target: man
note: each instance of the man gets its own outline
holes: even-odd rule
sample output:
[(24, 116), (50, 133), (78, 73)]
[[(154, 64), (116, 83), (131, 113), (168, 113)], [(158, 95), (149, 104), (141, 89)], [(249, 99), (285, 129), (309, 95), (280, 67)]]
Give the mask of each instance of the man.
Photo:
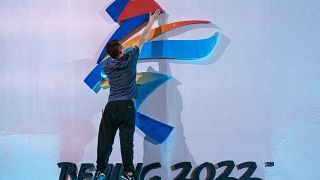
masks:
[(133, 99), (135, 98), (136, 88), (136, 67), (139, 53), (143, 45), (151, 30), (153, 24), (160, 14), (160, 10), (157, 10), (152, 16), (150, 13), (149, 21), (142, 33), (137, 45), (133, 47), (130, 51), (125, 52), (124, 48), (120, 42), (116, 40), (112, 40), (107, 46), (107, 53), (112, 57), (112, 61), (106, 61), (103, 67), (103, 71), (108, 77), (110, 88), (109, 100), (104, 110), (100, 124), (98, 137), (97, 160), (97, 170), (95, 174), (94, 179), (102, 180), (107, 178), (104, 171), (108, 163), (109, 157), (112, 151), (112, 147), (117, 130), (119, 129), (120, 144), (121, 150), (122, 162), (124, 167), (124, 171), (121, 176), (121, 179), (126, 180), (134, 180), (133, 174), (135, 170), (133, 163), (133, 139), (135, 128), (135, 109)]

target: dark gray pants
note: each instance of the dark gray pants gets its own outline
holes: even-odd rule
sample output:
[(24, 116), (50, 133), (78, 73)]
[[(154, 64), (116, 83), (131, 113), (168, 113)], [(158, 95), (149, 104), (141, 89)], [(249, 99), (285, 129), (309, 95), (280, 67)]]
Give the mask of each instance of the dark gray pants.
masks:
[(115, 135), (119, 127), (119, 132), (121, 152), (123, 166), (125, 171), (130, 172), (134, 172), (133, 157), (133, 137), (135, 129), (135, 109), (133, 101), (129, 100), (122, 100), (120, 101), (116, 101), (108, 102), (103, 113), (102, 118), (100, 124), (98, 137), (97, 160), (97, 171), (104, 171), (109, 160), (109, 157), (112, 151), (112, 146), (114, 142)]

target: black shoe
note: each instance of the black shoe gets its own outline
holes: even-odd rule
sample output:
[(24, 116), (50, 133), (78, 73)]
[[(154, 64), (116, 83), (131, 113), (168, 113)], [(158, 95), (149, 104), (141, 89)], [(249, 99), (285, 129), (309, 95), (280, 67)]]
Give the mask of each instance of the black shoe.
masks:
[(133, 175), (131, 176), (128, 175), (127, 172), (123, 171), (120, 179), (123, 180), (135, 180), (134, 176)]
[(93, 180), (106, 180), (106, 175), (101, 171), (96, 171), (95, 176), (94, 174)]

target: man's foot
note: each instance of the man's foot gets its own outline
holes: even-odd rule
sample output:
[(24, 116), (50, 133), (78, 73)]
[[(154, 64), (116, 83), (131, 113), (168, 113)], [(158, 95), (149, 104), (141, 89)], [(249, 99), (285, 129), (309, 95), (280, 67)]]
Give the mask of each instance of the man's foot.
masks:
[(135, 180), (134, 176), (132, 175), (128, 175), (128, 173), (124, 171), (123, 172), (121, 176), (121, 180)]
[(95, 175), (93, 179), (94, 180), (106, 180), (106, 175), (101, 171), (96, 171)]

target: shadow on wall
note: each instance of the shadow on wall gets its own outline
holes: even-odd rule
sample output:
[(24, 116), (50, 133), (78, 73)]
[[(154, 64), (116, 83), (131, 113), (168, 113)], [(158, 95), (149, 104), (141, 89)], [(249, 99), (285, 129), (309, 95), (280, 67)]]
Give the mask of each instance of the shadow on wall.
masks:
[[(75, 61), (71, 63), (61, 64), (57, 68), (66, 68), (70, 71), (60, 76), (64, 76), (72, 77), (73, 84), (69, 86), (74, 88), (73, 92), (70, 92), (71, 97), (75, 99), (71, 102), (73, 111), (69, 111), (63, 110), (59, 112), (66, 112), (61, 116), (62, 124), (60, 128), (61, 141), (60, 157), (60, 161), (67, 161), (79, 164), (83, 163), (83, 160), (87, 161), (92, 159), (96, 160), (96, 154), (98, 129), (100, 121), (95, 121), (92, 117), (99, 112), (101, 108), (102, 111), (107, 102), (108, 97), (101, 92), (95, 95), (90, 88), (87, 87), (83, 81), (86, 76), (79, 76), (79, 74), (87, 75), (82, 72), (89, 72), (91, 67), (93, 66), (100, 54), (106, 43), (118, 27), (114, 27), (112, 31), (109, 31), (96, 52), (92, 59), (84, 59)], [(115, 23), (105, 10), (113, 2), (111, 1), (103, 7), (99, 12), (100, 16), (109, 24)]]
[(60, 157), (60, 161), (67, 161), (76, 163), (79, 165), (85, 161), (95, 159), (95, 154), (91, 154), (96, 151), (97, 144), (96, 139), (98, 131), (99, 122), (94, 122), (93, 119), (94, 115), (100, 112), (107, 102), (107, 97), (102, 93), (93, 96), (93, 92), (83, 83), (83, 76), (79, 76), (79, 72), (85, 72), (89, 70), (90, 64), (92, 64), (90, 59), (83, 59), (85, 60), (80, 60), (70, 63), (60, 65), (55, 68), (69, 68), (68, 74), (63, 74), (63, 76), (71, 77), (73, 84), (70, 84), (70, 87), (72, 87), (72, 91), (68, 91), (68, 95), (71, 100), (70, 105), (69, 111), (65, 110), (59, 111), (64, 113), (61, 118), (62, 123), (60, 128), (61, 142)]
[[(177, 87), (182, 84), (173, 77), (173, 78), (153, 92), (152, 95), (147, 98), (140, 108), (142, 113), (174, 127), (172, 132), (166, 141), (161, 144), (156, 145), (151, 143), (146, 137), (144, 141), (144, 145), (143, 164), (150, 164), (159, 161), (162, 167), (151, 171), (145, 178), (148, 179), (157, 176), (167, 180), (172, 179), (181, 171), (179, 170), (172, 172), (171, 170), (171, 166), (177, 163), (187, 161), (191, 162), (193, 167), (196, 167), (197, 165), (192, 155), (189, 151), (184, 134), (184, 130), (181, 118), (181, 113), (183, 109), (183, 99)], [(159, 68), (159, 73), (171, 75), (170, 63), (196, 64), (201, 65), (208, 65), (214, 63), (219, 59), (230, 42), (229, 38), (221, 34), (218, 44), (213, 54), (211, 54), (207, 61), (202, 61), (200, 60), (184, 62), (178, 61), (156, 60), (144, 61), (149, 62), (158, 62)], [(200, 27), (196, 25), (187, 26), (179, 28), (170, 32), (170, 36), (174, 36), (190, 30), (197, 29)], [(159, 19), (159, 26), (167, 24), (168, 16), (167, 14), (162, 14)], [(168, 33), (165, 33), (154, 40), (164, 40), (169, 38)], [(213, 24), (209, 24), (206, 28), (219, 28)], [(150, 72), (158, 72), (152, 68), (150, 66), (147, 71)]]

